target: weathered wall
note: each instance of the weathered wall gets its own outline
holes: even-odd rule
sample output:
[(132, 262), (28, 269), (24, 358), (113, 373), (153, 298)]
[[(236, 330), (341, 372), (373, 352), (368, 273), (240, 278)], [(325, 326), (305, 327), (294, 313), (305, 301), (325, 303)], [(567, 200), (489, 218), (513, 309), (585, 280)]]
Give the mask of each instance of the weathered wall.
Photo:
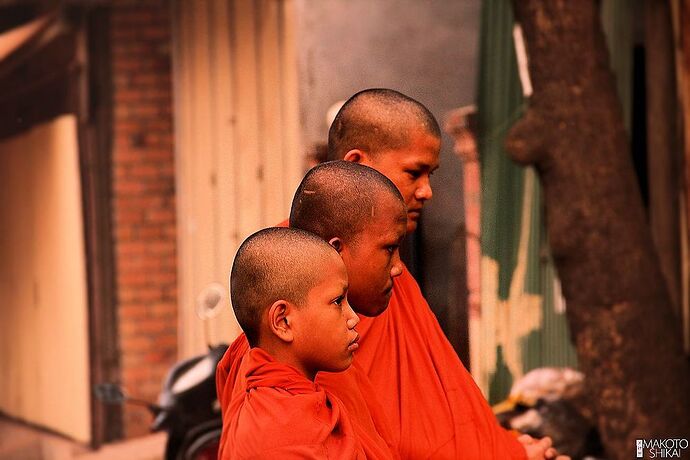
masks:
[[(437, 0), (421, 2), (413, 0), (382, 0), (374, 2), (363, 0), (297, 0), (297, 36), (300, 70), (300, 107), (304, 141), (307, 146), (327, 139), (326, 111), (332, 104), (368, 87), (390, 87), (411, 96), (428, 106), (440, 122), (447, 111), (471, 103), (474, 99), (479, 12), (480, 2), (475, 0), (452, 2)], [(418, 278), (432, 307), (441, 320), (457, 306), (453, 281), (456, 275), (450, 270), (452, 253), (450, 249), (463, 221), (460, 161), (452, 155), (452, 140), (444, 135), (441, 167), (432, 180), (434, 197), (425, 209), (422, 228), (423, 240), (423, 276)]]
[(303, 173), (304, 159), (299, 145), (297, 80), (293, 38), (293, 6), (291, 1), (200, 0), (193, 3), (181, 0), (175, 3), (174, 21), (176, 30), (174, 51), (175, 113), (180, 267), (180, 355), (187, 356), (203, 352), (207, 342), (231, 341), (240, 331), (227, 301), (223, 301), (221, 312), (207, 327), (209, 338), (204, 337), (204, 324), (197, 316), (194, 309), (199, 295), (209, 283), (219, 283), (225, 293), (228, 289), (228, 277), (235, 252), (243, 239), (260, 228), (277, 224), (287, 217), (294, 191)]
[(75, 116), (63, 116), (0, 143), (0, 278), (0, 367), (4, 370), (0, 385), (0, 411), (34, 424), (45, 427), (83, 442), (88, 442), (91, 436), (90, 425), (86, 266), (76, 124)]

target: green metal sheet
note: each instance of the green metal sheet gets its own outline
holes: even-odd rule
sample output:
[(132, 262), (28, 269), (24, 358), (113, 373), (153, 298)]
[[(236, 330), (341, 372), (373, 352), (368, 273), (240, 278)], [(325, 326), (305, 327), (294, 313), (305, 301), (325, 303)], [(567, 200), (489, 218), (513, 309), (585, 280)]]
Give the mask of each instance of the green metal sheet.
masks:
[[(487, 323), (483, 334), (496, 334), (496, 340), (481, 342), (488, 348), (480, 350), (483, 356), (496, 356), (491, 362), (494, 368), (478, 370), (489, 373), (488, 388), (484, 388), (492, 404), (506, 397), (514, 380), (530, 370), (542, 366), (576, 366), (576, 356), (570, 340), (556, 273), (550, 256), (543, 214), (542, 192), (534, 171), (514, 164), (508, 157), (504, 149), (505, 136), (516, 120), (522, 115), (526, 103), (523, 98), (513, 40), (513, 15), (509, 0), (487, 0), (483, 1), (478, 98), (479, 142), (482, 188), (481, 241), (482, 256), (494, 260), (498, 266), (498, 283), (483, 277), (492, 276), (490, 270), (483, 270), (482, 286), (497, 286), (496, 292), (482, 291), (482, 304), (499, 305), (491, 311), (497, 318), (480, 318)], [(499, 338), (499, 325), (504, 317), (520, 319), (520, 312), (506, 313), (505, 309), (525, 308), (525, 297), (538, 300), (541, 313), (535, 327), (504, 326)], [(515, 347), (519, 350), (517, 355), (506, 351)]]

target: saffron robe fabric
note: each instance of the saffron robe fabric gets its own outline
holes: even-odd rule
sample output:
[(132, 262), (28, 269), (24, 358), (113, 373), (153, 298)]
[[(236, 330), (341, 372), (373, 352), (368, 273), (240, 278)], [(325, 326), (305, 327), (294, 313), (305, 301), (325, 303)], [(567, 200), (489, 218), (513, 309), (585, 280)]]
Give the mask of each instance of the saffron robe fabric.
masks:
[(513, 434), (500, 426), (482, 393), (448, 341), (412, 275), (404, 268), (403, 273), (395, 279), (390, 304), (382, 314), (374, 318), (362, 317), (357, 329), (360, 334), (360, 346), (357, 352), (358, 365), (366, 372), (380, 402), (388, 412), (393, 429), (394, 443), (399, 445), (400, 457), (410, 459), (526, 459), (526, 451)]
[[(318, 372), (316, 380), (317, 385), (338, 400), (346, 410), (340, 410), (340, 416), (346, 419), (366, 459), (398, 459), (397, 446), (390, 445), (393, 434), (383, 408), (377, 404), (373, 387), (368, 382), (368, 377), (353, 363), (346, 371), (338, 373)], [(216, 378), (216, 386), (223, 417), (223, 427), (219, 451), (219, 459), (234, 459), (232, 447), (234, 443), (231, 437), (236, 437), (232, 413), (236, 410), (232, 406), (239, 396), (246, 392), (244, 375), (247, 362), (252, 360), (252, 354), (245, 336), (241, 334), (230, 346), (217, 367)], [(258, 438), (257, 442), (272, 443), (268, 438)]]
[(331, 395), (290, 366), (276, 361), (262, 349), (254, 348), (248, 352), (239, 367), (238, 384), (224, 416), (225, 441), (219, 458), (246, 459), (348, 459), (366, 459), (365, 454), (355, 434), (350, 420), (341, 401)]

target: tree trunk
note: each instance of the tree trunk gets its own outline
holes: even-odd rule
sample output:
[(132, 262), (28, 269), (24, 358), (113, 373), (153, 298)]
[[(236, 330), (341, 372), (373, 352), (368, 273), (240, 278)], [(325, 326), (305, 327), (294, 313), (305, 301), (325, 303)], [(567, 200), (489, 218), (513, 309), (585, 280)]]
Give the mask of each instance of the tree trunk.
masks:
[(509, 133), (505, 146), (517, 163), (536, 166), (544, 189), (546, 218), (551, 247), (567, 303), (567, 314), (581, 369), (587, 377), (594, 416), (609, 457), (619, 459), (635, 458), (635, 439), (690, 437), (690, 367), (682, 352), (680, 328), (674, 314), (652, 241), (631, 161), (620, 107), (611, 73), (596, 0), (571, 1), (513, 0), (516, 19), (522, 26), (529, 58), (529, 69), (534, 91), (527, 112)]

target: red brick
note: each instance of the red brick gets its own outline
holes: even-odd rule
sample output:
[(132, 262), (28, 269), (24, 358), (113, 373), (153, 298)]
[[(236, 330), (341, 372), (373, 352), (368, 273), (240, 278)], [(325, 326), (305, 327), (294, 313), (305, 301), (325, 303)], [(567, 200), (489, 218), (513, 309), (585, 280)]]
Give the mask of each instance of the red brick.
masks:
[(117, 132), (122, 133), (134, 131), (137, 132), (148, 132), (152, 131), (168, 133), (172, 133), (172, 119), (163, 118), (161, 119), (148, 120), (144, 123), (137, 123), (129, 121), (122, 121), (117, 124)]
[[(158, 343), (158, 337), (167, 334), (169, 337), (171, 330), (170, 325), (165, 322), (158, 319), (142, 319), (142, 320), (131, 322), (123, 322), (120, 326), (120, 332), (123, 340), (128, 341), (135, 337), (145, 336), (152, 343)], [(146, 351), (150, 354), (150, 349)], [(172, 331), (174, 335), (176, 331)]]
[(139, 182), (133, 180), (127, 179), (123, 179), (119, 180), (114, 180), (114, 190), (116, 194), (129, 194), (134, 195), (142, 193), (146, 191), (146, 186)]
[(116, 277), (117, 283), (121, 286), (145, 286), (151, 282), (150, 277), (143, 273), (137, 272), (133, 272), (119, 271)]
[(153, 195), (141, 195), (133, 194), (131, 195), (125, 195), (117, 196), (113, 201), (115, 206), (145, 211), (146, 209), (157, 208), (165, 206), (166, 197)]
[[(137, 164), (143, 161), (159, 161), (163, 162), (167, 161), (171, 161), (174, 157), (172, 149), (164, 149), (156, 148), (146, 149), (145, 147), (129, 148), (123, 148), (119, 149), (113, 159), (118, 163), (116, 164), (130, 165)], [(121, 142), (125, 145), (130, 146), (130, 135), (123, 135), (121, 136), (117, 135), (115, 148)]]
[(115, 227), (114, 236), (116, 240), (129, 240), (133, 238), (135, 234), (134, 228), (131, 226), (120, 225)]
[(175, 211), (172, 209), (149, 209), (146, 213), (145, 218), (147, 222), (175, 222)]
[(157, 226), (142, 226), (136, 230), (135, 235), (139, 238), (146, 240), (157, 239), (165, 236), (164, 228)]
[(162, 300), (168, 292), (159, 286), (147, 286), (138, 288), (124, 287), (118, 290), (118, 299), (122, 302), (131, 302), (135, 301), (144, 303)]
[(136, 255), (146, 254), (148, 249), (148, 243), (140, 241), (133, 242), (131, 241), (123, 241), (118, 243), (117, 248), (117, 253), (119, 257), (125, 257), (129, 256)]
[(149, 256), (144, 257), (125, 257), (120, 259), (118, 263), (118, 269), (122, 272), (140, 273), (144, 274), (156, 271), (161, 268), (161, 262), (157, 257)]
[(149, 305), (148, 308), (149, 313), (153, 316), (165, 315), (177, 312), (177, 304), (169, 302), (154, 302)]
[[(130, 382), (139, 395), (155, 399), (164, 376), (175, 359), (177, 351), (177, 278), (174, 151), (173, 146), (170, 4), (165, 0), (121, 1), (113, 5), (111, 19), (111, 49), (113, 90), (113, 207), (119, 330), (122, 355), (120, 361), (123, 381)], [(145, 411), (126, 408), (124, 413), (125, 433), (130, 436), (146, 433), (151, 419)]]
[(131, 174), (137, 178), (158, 177), (165, 173), (165, 166), (142, 162), (142, 163), (136, 165), (131, 168)]
[(114, 218), (116, 228), (121, 225), (129, 225), (137, 223), (143, 222), (144, 218), (144, 214), (143, 210), (139, 209), (129, 209), (123, 206), (115, 209)]
[(177, 277), (175, 270), (171, 272), (164, 272), (154, 273), (149, 275), (149, 281), (155, 283), (162, 284), (160, 285), (176, 283)]

